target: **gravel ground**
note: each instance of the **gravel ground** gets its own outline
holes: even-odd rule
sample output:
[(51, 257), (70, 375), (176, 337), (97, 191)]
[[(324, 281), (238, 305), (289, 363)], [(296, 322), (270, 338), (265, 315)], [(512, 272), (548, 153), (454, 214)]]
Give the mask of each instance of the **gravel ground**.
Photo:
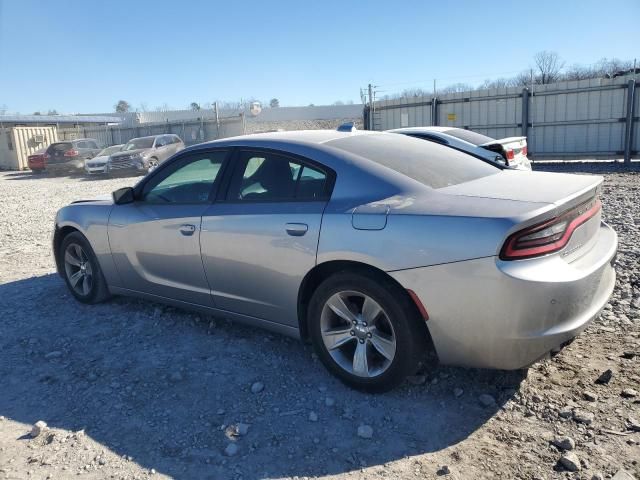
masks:
[(118, 298), (95, 307), (76, 303), (55, 273), (49, 245), (55, 211), (75, 198), (109, 192), (136, 179), (48, 178), (13, 172), (0, 175), (0, 478), (164, 478), (235, 479), (316, 477), (335, 478), (488, 478), (563, 479), (631, 478), (640, 476), (640, 245), (640, 174), (603, 165), (598, 168), (607, 177), (603, 191), (604, 215), (620, 235), (620, 251), (617, 262), (618, 280), (614, 296), (601, 317), (562, 353), (529, 369), (528, 375), (434, 366), (389, 394), (367, 395), (350, 390), (328, 375), (308, 346), (280, 336), (148, 302)]

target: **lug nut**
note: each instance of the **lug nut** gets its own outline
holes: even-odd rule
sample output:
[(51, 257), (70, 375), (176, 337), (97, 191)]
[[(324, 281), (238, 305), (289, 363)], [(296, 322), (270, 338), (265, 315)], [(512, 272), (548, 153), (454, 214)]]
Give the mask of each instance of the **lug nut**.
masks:
[(361, 344), (365, 343), (364, 342), (364, 339), (360, 339), (359, 342)]
[(350, 333), (353, 337), (355, 335), (355, 331), (353, 330), (351, 330)]
[(372, 338), (372, 334), (369, 332), (368, 334), (367, 332), (367, 337), (370, 338)]
[(365, 320), (364, 322), (363, 320), (362, 325), (366, 327), (367, 326), (367, 322)]

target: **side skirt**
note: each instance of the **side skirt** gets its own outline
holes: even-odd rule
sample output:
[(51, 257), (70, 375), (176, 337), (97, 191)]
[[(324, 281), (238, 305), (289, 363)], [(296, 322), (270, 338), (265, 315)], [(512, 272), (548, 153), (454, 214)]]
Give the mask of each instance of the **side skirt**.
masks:
[(196, 311), (218, 317), (226, 318), (247, 325), (269, 330), (278, 333), (300, 340), (301, 338), (299, 329), (297, 328), (262, 319), (255, 317), (191, 303), (146, 293), (113, 286), (109, 286), (109, 291), (114, 295), (119, 295), (140, 298), (169, 305), (187, 310)]

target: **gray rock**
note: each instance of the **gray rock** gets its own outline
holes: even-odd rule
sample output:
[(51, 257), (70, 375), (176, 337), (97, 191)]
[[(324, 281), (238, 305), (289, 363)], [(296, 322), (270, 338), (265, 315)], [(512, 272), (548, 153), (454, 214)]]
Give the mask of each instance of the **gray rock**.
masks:
[(31, 432), (31, 437), (34, 438), (38, 437), (40, 435), (47, 430), (47, 426), (46, 422), (42, 421), (37, 421), (33, 426)]
[(172, 372), (170, 376), (170, 381), (175, 383), (183, 380), (183, 375), (178, 371), (174, 372)]
[(423, 375), (416, 375), (408, 377), (408, 380), (411, 384), (416, 385), (422, 385), (426, 383), (426, 377)]
[(613, 371), (610, 369), (608, 369), (602, 373), (595, 381), (596, 384), (607, 384), (610, 382), (614, 375)]
[(451, 472), (450, 468), (446, 465), (444, 465), (440, 467), (436, 473), (440, 476), (449, 475)]
[(255, 394), (262, 392), (264, 389), (264, 384), (261, 382), (256, 382), (252, 384), (251, 388), (251, 392)]
[(587, 390), (585, 390), (582, 394), (583, 398), (588, 401), (593, 402), (597, 401), (598, 397), (597, 394)]
[(628, 417), (626, 424), (627, 429), (638, 432), (640, 432), (640, 421), (639, 421), (633, 417)]
[(464, 394), (464, 390), (461, 388), (458, 387), (453, 390), (454, 397), (458, 398)]
[(592, 475), (591, 480), (604, 480), (604, 476), (601, 473), (597, 472)]
[(552, 443), (558, 448), (566, 451), (575, 449), (575, 441), (571, 437), (565, 436), (559, 436), (555, 437)]
[(367, 425), (360, 425), (358, 428), (357, 433), (358, 437), (366, 439), (371, 439), (373, 436), (373, 429), (371, 426)]
[(314, 411), (310, 412), (308, 417), (311, 422), (317, 422), (318, 420), (318, 416)]
[(242, 423), (238, 423), (236, 427), (236, 432), (237, 430), (238, 435), (243, 436), (247, 435), (250, 427), (250, 424)]
[(488, 394), (481, 394), (478, 398), (479, 402), (485, 407), (490, 407), (495, 405), (496, 401), (494, 397)]
[(326, 397), (325, 400), (325, 404), (327, 407), (331, 407), (335, 405), (335, 400), (331, 397)]
[(638, 396), (638, 392), (632, 388), (626, 388), (622, 390), (621, 395), (622, 397), (627, 398), (632, 398)]
[(60, 351), (54, 351), (47, 353), (45, 356), (46, 359), (53, 359), (58, 358), (62, 356), (62, 352)]
[(630, 473), (624, 469), (619, 469), (613, 477), (612, 480), (635, 480), (635, 477)]
[(572, 417), (573, 415), (573, 411), (571, 407), (570, 406), (566, 406), (559, 410), (558, 415), (562, 418), (563, 418), (567, 419)]
[(576, 454), (571, 452), (566, 453), (560, 458), (559, 463), (567, 470), (572, 472), (576, 472), (581, 470), (580, 460)]
[(573, 419), (578, 422), (584, 424), (589, 425), (593, 423), (595, 417), (593, 413), (584, 410), (578, 409), (574, 409), (573, 414)]
[(238, 448), (237, 444), (233, 443), (229, 443), (231, 444), (228, 444), (224, 451), (224, 454), (229, 457), (234, 456), (238, 453), (239, 448)]

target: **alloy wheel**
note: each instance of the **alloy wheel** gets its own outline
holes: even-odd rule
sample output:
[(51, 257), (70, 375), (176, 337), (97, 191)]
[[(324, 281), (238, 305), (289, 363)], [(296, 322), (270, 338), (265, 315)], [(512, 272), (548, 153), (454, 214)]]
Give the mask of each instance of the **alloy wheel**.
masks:
[(89, 294), (93, 285), (93, 270), (88, 256), (82, 247), (75, 243), (71, 243), (66, 247), (64, 258), (64, 262), (65, 272), (70, 285), (75, 292), (80, 295), (85, 296)]
[(369, 378), (378, 376), (388, 369), (396, 356), (396, 336), (391, 322), (387, 314), (377, 301), (367, 295), (356, 291), (341, 291), (334, 294), (326, 301), (321, 313), (321, 333), (323, 342), (328, 352), (336, 363), (347, 372), (356, 376)]

